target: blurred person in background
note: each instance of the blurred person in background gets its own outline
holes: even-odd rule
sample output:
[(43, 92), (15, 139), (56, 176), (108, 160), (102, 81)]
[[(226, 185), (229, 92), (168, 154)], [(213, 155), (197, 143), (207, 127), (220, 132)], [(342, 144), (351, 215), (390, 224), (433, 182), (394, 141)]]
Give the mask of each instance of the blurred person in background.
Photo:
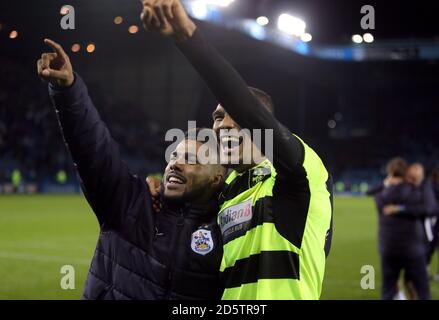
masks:
[(22, 175), (21, 170), (18, 169), (14, 169), (11, 174), (11, 182), (13, 186), (15, 194), (20, 192), (20, 188), (22, 185), (23, 179)]
[(437, 205), (430, 181), (424, 179), (424, 168), (419, 162), (408, 166), (404, 181), (397, 181), (384, 188), (378, 195), (379, 201), (382, 207), (382, 220), (390, 227), (386, 236), (386, 244), (382, 247), (383, 281), (382, 299), (392, 299), (397, 291), (397, 283), (401, 271), (404, 270), (404, 277), (411, 299), (431, 299), (431, 295), (428, 281), (427, 260), (427, 234), (424, 223), (425, 218), (435, 214)]
[[(395, 157), (388, 162), (386, 166), (386, 178), (381, 182), (378, 185), (370, 187), (366, 194), (370, 196), (374, 196), (375, 203), (377, 208), (378, 216), (378, 249), (380, 256), (381, 264), (381, 268), (383, 276), (382, 285), (382, 297), (384, 300), (384, 291), (388, 291), (387, 286), (388, 280), (384, 278), (385, 275), (384, 270), (388, 270), (387, 259), (384, 258), (392, 251), (392, 246), (394, 242), (391, 236), (395, 234), (394, 230), (395, 228), (393, 221), (386, 218), (382, 212), (383, 204), (381, 193), (385, 188), (402, 183), (404, 180), (408, 166), (407, 162), (402, 157)], [(405, 295), (398, 285), (397, 279), (394, 285), (396, 287), (395, 292), (391, 297), (386, 296), (386, 299), (393, 299), (404, 300), (406, 299)]]
[(413, 163), (408, 168), (405, 179), (407, 186), (405, 191), (402, 186), (398, 191), (400, 191), (402, 197), (405, 197), (408, 202), (410, 197), (417, 199), (422, 199), (422, 201), (414, 205), (409, 205), (409, 207), (401, 205), (387, 205), (384, 209), (386, 214), (393, 214), (407, 212), (412, 215), (422, 218), (424, 223), (425, 236), (426, 240), (426, 255), (427, 263), (429, 263), (431, 259), (430, 252), (434, 239), (435, 239), (434, 234), (435, 221), (437, 216), (437, 199), (434, 188), (433, 179), (425, 179), (425, 170), (422, 164), (418, 163)]
[[(394, 184), (402, 183), (404, 180), (408, 166), (407, 162), (403, 158), (399, 157), (395, 157), (388, 162), (385, 169), (386, 173), (386, 178), (381, 182), (378, 185), (370, 187), (365, 193), (370, 196), (374, 196), (380, 193), (384, 188)], [(375, 198), (376, 202), (379, 199)]]

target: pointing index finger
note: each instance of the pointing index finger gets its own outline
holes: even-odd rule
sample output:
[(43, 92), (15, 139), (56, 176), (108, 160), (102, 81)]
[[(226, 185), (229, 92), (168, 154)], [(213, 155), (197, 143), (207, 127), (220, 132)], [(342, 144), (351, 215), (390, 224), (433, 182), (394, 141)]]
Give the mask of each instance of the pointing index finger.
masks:
[(65, 58), (67, 58), (67, 54), (64, 51), (61, 45), (60, 45), (54, 41), (50, 39), (45, 39), (44, 42), (48, 45), (58, 54), (62, 57)]

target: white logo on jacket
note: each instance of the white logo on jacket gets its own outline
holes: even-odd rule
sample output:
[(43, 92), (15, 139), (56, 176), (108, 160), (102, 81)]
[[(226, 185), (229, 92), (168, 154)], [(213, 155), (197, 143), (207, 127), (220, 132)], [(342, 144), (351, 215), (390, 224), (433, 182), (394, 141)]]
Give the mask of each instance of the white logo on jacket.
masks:
[(210, 230), (203, 229), (199, 229), (193, 233), (191, 239), (191, 247), (194, 252), (198, 254), (205, 255), (212, 251), (214, 247), (214, 244)]

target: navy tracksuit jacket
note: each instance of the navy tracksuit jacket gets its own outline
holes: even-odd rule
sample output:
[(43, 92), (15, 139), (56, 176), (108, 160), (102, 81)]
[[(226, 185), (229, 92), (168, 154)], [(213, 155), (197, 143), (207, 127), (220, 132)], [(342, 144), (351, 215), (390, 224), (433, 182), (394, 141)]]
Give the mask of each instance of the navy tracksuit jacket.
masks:
[(223, 287), (219, 277), (219, 271), (222, 254), (221, 236), (216, 221), (218, 209), (216, 201), (202, 207), (176, 206), (165, 205), (159, 215), (153, 212), (150, 193), (145, 181), (130, 173), (129, 169), (121, 159), (119, 150), (105, 125), (101, 120), (88, 94), (86, 86), (80, 77), (75, 73), (75, 82), (70, 88), (62, 89), (49, 86), (49, 92), (57, 112), (64, 138), (79, 174), (84, 192), (89, 203), (97, 217), (100, 227), (100, 235), (89, 271), (83, 295), (83, 299), (218, 299), (222, 296)]

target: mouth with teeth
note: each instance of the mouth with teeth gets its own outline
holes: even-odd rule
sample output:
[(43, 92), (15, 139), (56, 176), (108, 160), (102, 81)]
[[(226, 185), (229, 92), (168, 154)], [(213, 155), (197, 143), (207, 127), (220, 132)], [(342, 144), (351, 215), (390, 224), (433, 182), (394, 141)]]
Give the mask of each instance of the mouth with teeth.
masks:
[(169, 189), (174, 189), (178, 188), (183, 185), (185, 185), (187, 181), (185, 177), (179, 174), (172, 172), (170, 173), (169, 173), (166, 179), (166, 187)]
[(243, 141), (243, 137), (234, 135), (222, 135), (221, 134), (220, 139), (221, 150), (224, 155), (230, 156), (232, 155), (239, 156), (239, 149)]

